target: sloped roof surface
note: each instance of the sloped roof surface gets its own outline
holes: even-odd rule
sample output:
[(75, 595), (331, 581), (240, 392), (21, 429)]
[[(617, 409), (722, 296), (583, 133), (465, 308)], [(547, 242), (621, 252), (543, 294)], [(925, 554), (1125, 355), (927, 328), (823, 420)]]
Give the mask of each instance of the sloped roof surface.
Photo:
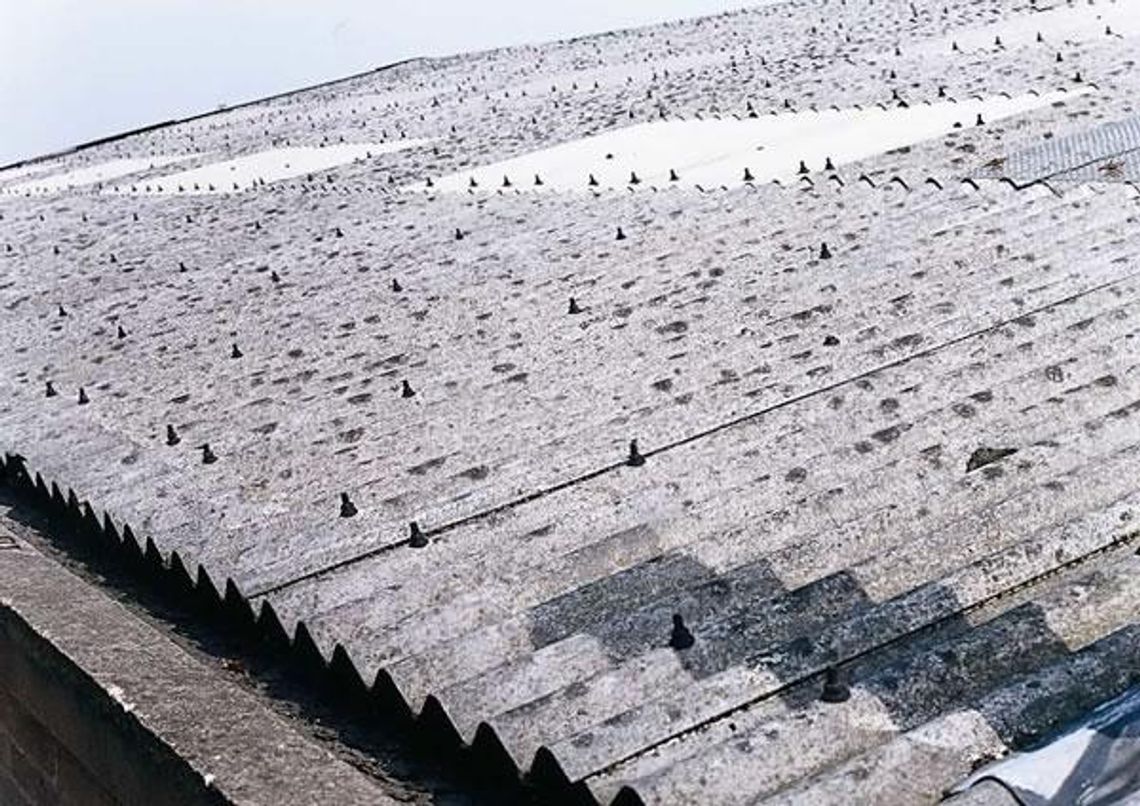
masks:
[[(1035, 181), (1075, 167), (1041, 149), (1093, 137), (1099, 160), (1124, 159), (1134, 139), (1089, 134), (1134, 128), (1137, 3), (855, 2), (796, 2), (568, 42), (421, 61), (86, 149), (0, 176), (1, 447), (66, 499), (69, 490), (170, 562), (229, 587), (330, 658), (338, 646), (366, 679), (397, 689), (414, 711), (446, 716), (462, 740), (500, 747), (519, 767), (563, 779), (600, 802), (692, 803), (933, 801), (980, 762), (1004, 754), (1126, 689), (1140, 654), (1135, 614), (1140, 603), (1138, 297), (1136, 190), (1115, 170), (1067, 182)], [(647, 174), (636, 183), (536, 192), (530, 176), (443, 193), (432, 180), (634, 123), (952, 102), (1060, 91), (1067, 97), (996, 122), (968, 118), (943, 135), (828, 170), (817, 154), (775, 183), (741, 181), (710, 188)], [(354, 161), (273, 181), (158, 189), (169, 174), (275, 149), (344, 143), (377, 144)], [(111, 160), (152, 158), (156, 166), (100, 184), (51, 180)]]

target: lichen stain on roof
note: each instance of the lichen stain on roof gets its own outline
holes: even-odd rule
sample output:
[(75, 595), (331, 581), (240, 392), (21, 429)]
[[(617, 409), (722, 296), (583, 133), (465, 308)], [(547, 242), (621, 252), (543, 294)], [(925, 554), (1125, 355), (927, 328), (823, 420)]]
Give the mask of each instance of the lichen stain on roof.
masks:
[[(1136, 190), (1093, 174), (1065, 184), (1002, 169), (1015, 155), (1134, 116), (1135, 14), (1101, 25), (1102, 3), (1051, 15), (1001, 2), (815, 2), (811, 0), (553, 44), (420, 61), (55, 157), (38, 173), (0, 174), (4, 187), (119, 160), (187, 153), (212, 163), (280, 149), (414, 141), (327, 169), (216, 194), (147, 193), (174, 169), (156, 166), (115, 181), (135, 194), (97, 186), (0, 197), (1, 451), (17, 454), (47, 495), (91, 502), (91, 517), (151, 544), (152, 553), (219, 588), (328, 658), (349, 658), (363, 678), (397, 690), (412, 709), (444, 718), (464, 741), (495, 744), (522, 770), (573, 784), (602, 803), (917, 802), (934, 800), (983, 761), (1003, 755), (1125, 690), (1140, 654), (1137, 509), (1140, 471)], [(1051, 96), (1054, 102), (995, 121), (974, 117), (945, 134), (842, 164), (813, 158), (778, 185), (735, 165), (732, 181), (687, 188), (659, 166), (623, 165), (641, 181), (531, 194), (529, 175), (443, 193), (434, 180), (649, 122), (966, 102), (970, 98)], [(990, 45), (955, 35), (1000, 26)], [(1110, 147), (1097, 160), (1130, 159)]]

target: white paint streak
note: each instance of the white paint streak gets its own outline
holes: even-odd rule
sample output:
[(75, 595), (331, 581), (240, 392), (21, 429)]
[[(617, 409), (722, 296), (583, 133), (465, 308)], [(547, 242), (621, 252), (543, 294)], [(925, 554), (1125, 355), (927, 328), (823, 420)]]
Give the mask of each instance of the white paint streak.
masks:
[[(903, 108), (866, 108), (766, 115), (752, 119), (691, 120), (645, 123), (564, 144), (442, 178), (434, 184), (440, 191), (468, 191), (472, 177), (481, 191), (502, 189), (505, 176), (519, 190), (590, 191), (589, 177), (592, 173), (600, 189), (629, 187), (632, 172), (645, 184), (660, 186), (683, 184), (710, 187), (741, 183), (746, 167), (757, 182), (794, 179), (802, 159), (811, 170), (822, 170), (828, 157), (838, 166), (945, 134), (960, 126), (974, 126), (979, 113), (986, 123), (1042, 107), (1089, 91), (1085, 90), (940, 103)], [(670, 170), (676, 170), (680, 180), (670, 181)], [(535, 174), (542, 178), (542, 187), (535, 186)]]
[(151, 157), (118, 159), (62, 173), (52, 174), (22, 183), (9, 186), (4, 191), (5, 193), (22, 195), (26, 193), (50, 193), (71, 188), (84, 186), (115, 179), (190, 159), (195, 155), (166, 155)]
[[(151, 181), (150, 193), (222, 193), (247, 190), (263, 183), (269, 183), (335, 167), (351, 162), (424, 145), (428, 140), (402, 140), (389, 143), (371, 144), (343, 144), (324, 147), (295, 147), (272, 149), (156, 178)], [(116, 186), (111, 192), (124, 193), (132, 192), (130, 186)], [(144, 188), (133, 192), (147, 192)]]

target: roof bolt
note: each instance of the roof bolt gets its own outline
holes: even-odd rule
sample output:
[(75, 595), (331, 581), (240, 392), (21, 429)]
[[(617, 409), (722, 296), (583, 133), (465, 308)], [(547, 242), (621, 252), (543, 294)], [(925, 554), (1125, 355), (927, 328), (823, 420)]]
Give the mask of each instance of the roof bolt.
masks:
[(620, 241), (626, 239), (626, 235), (624, 234), (623, 229), (619, 226), (617, 229), (616, 240)]
[(80, 386), (78, 397), (78, 405), (84, 405), (89, 403), (89, 398), (86, 393), (84, 388)]
[(63, 305), (58, 303), (58, 315), (61, 317), (66, 317), (68, 314)]
[(121, 324), (117, 326), (117, 338), (122, 339), (128, 335), (124, 328), (123, 328)]
[(342, 230), (339, 226), (335, 228), (334, 233), (335, 237), (340, 238), (344, 235)]
[(236, 359), (240, 358), (244, 355), (236, 343), (233, 343), (231, 351), (231, 358)]
[(822, 701), (828, 703), (841, 703), (847, 701), (850, 696), (850, 691), (848, 687), (841, 678), (839, 670), (833, 667), (826, 670), (825, 679), (823, 690), (821, 696)]
[(1078, 70), (1074, 75), (1074, 79), (1073, 79), (1075, 83), (1082, 83), (1083, 81), (1081, 74)]
[(188, 270), (184, 262), (183, 261), (179, 261), (179, 270), (182, 274), (183, 273), (187, 272)]
[(640, 184), (641, 180), (634, 171), (631, 171), (630, 179), (628, 184), (635, 185)]
[(821, 246), (819, 255), (819, 259), (824, 260), (831, 259), (832, 255), (825, 241)]
[(57, 396), (58, 394), (57, 390), (55, 389), (52, 380), (47, 380), (45, 385), (46, 389), (45, 397), (49, 398)]
[(508, 188), (512, 186), (511, 182), (508, 176), (504, 175), (503, 179), (502, 188)]
[(281, 279), (279, 275), (275, 270), (271, 270), (270, 278), (272, 282), (276, 283), (280, 283)]
[(414, 548), (423, 548), (427, 546), (429, 541), (420, 528), (416, 521), (410, 522), (410, 534), (409, 545)]
[(1057, 63), (1061, 63), (1063, 60), (1062, 54), (1059, 52), (1057, 52), (1055, 60)]
[(749, 168), (745, 167), (743, 175), (743, 182), (750, 182), (754, 181), (754, 177)]
[(473, 189), (474, 188), (478, 187), (478, 183), (472, 175), (469, 180), (469, 187)]
[(356, 515), (358, 512), (357, 508), (345, 491), (340, 494), (340, 518), (350, 518)]
[(835, 167), (830, 157), (827, 157), (825, 163), (824, 170), (829, 171), (835, 171)]
[(824, 346), (832, 347), (834, 346), (838, 346), (840, 342), (837, 336), (829, 335), (825, 337), (823, 342)]
[(802, 175), (807, 174), (810, 172), (803, 160), (801, 160), (799, 165), (798, 174)]
[(669, 645), (673, 650), (685, 650), (691, 648), (695, 642), (693, 635), (685, 625), (681, 614), (673, 614), (672, 619), (672, 628)]
[(590, 173), (588, 179), (588, 186), (593, 187), (598, 186), (598, 182), (592, 173)]
[(1037, 32), (1036, 37), (1036, 42), (1039, 43), (1043, 43), (1044, 41), (1042, 34), (1039, 32)]
[(391, 281), (391, 290), (397, 293), (403, 291), (403, 287), (395, 277)]
[(983, 117), (981, 113), (978, 113), (976, 118), (975, 125), (980, 126), (985, 125)]
[(582, 310), (574, 297), (570, 297), (569, 302), (568, 313), (573, 316), (582, 312)]
[(536, 173), (534, 179), (534, 186), (543, 186), (543, 181), (540, 176), (540, 175)]
[(679, 181), (680, 178), (674, 169), (670, 169), (669, 176), (669, 181), (674, 182)]
[(629, 454), (626, 463), (628, 466), (635, 467), (639, 467), (645, 465), (645, 458), (639, 451), (636, 440), (631, 440), (629, 446)]
[(465, 237), (463, 232), (460, 228), (456, 228), (454, 236), (457, 241), (463, 240), (464, 236)]
[(406, 379), (402, 381), (401, 396), (403, 398), (410, 398), (416, 395), (415, 390), (411, 386), (409, 382)]
[(208, 443), (205, 443), (199, 447), (202, 452), (202, 464), (212, 464), (216, 462), (218, 458), (212, 450)]
[(172, 447), (177, 445), (181, 442), (181, 438), (172, 424), (168, 424), (166, 427), (166, 445)]

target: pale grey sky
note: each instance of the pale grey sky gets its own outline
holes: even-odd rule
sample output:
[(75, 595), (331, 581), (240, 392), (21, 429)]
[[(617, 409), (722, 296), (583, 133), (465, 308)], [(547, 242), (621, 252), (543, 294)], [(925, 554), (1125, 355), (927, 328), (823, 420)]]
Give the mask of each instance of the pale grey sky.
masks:
[(747, 6), (744, 0), (358, 0), (0, 0), (0, 165), (120, 131), (284, 91), (418, 55), (440, 55), (507, 44), (540, 41)]

